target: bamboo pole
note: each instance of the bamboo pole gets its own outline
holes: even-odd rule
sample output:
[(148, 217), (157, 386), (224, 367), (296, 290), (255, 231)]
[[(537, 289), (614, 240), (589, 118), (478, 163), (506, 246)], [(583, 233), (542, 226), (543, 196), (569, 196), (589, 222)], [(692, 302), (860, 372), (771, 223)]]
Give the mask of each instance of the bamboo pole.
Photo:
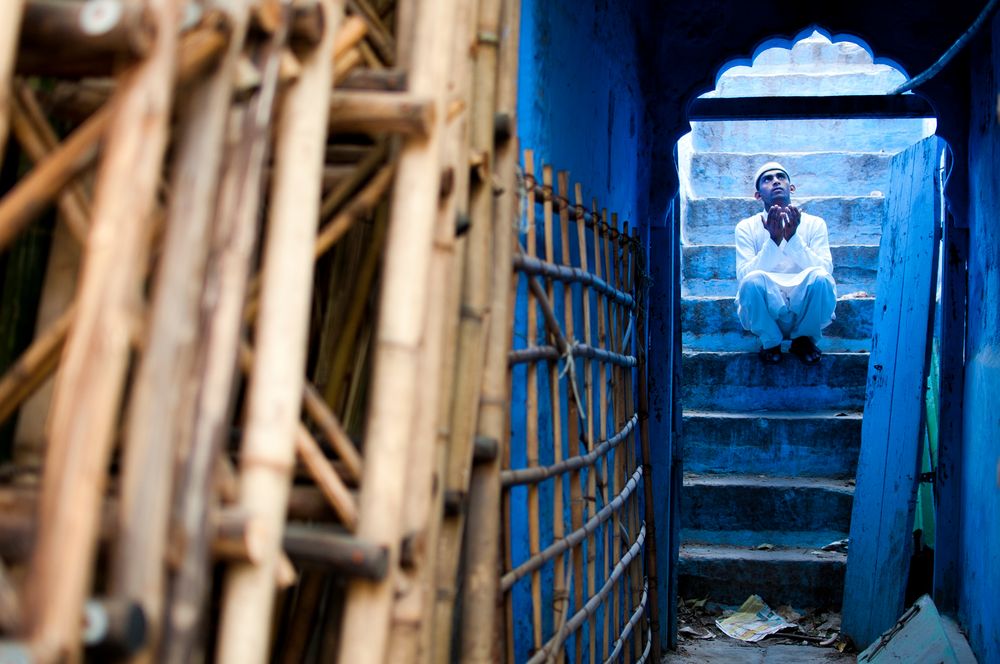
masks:
[[(608, 433), (607, 417), (608, 413), (607, 370), (604, 362), (598, 362), (598, 388), (599, 398), (598, 405), (599, 426), (602, 437)], [(607, 212), (604, 208), (601, 212), (601, 223), (595, 223), (593, 228), (594, 272), (599, 280), (602, 276), (602, 265), (604, 261), (604, 235), (603, 228), (606, 224)], [(603, 349), (610, 349), (607, 337), (605, 297), (601, 294), (597, 294), (597, 338), (598, 346)], [(601, 645), (602, 658), (607, 659), (611, 616), (605, 604), (601, 632), (602, 636)], [(600, 533), (603, 556), (606, 565), (609, 560), (611, 544), (610, 540), (617, 540), (616, 534), (603, 527)], [(602, 500), (606, 502), (611, 488), (605, 485)], [(606, 458), (606, 471), (610, 471), (610, 460)], [(613, 478), (613, 472), (608, 472), (606, 477)], [(594, 472), (600, 472), (596, 466)]]
[[(539, 409), (537, 391), (537, 365), (533, 362), (528, 365), (526, 375), (526, 415), (525, 430), (527, 467), (538, 465), (539, 460), (538, 421)], [(528, 486), (529, 555), (535, 556), (540, 548), (539, 498), (537, 486)], [(536, 573), (531, 578), (533, 645), (537, 649), (543, 645), (542, 622), (542, 597), (540, 576)], [(528, 191), (526, 211), (527, 221), (526, 255), (530, 257), (536, 256), (536, 226), (534, 189)], [(529, 288), (527, 299), (527, 321), (526, 342), (529, 348), (535, 345), (537, 336), (537, 312), (535, 299)], [(524, 165), (525, 176), (533, 180), (535, 171), (533, 150), (525, 150)]]
[[(570, 477), (570, 496), (571, 528), (575, 531), (583, 526), (584, 502), (581, 471), (577, 469)], [(582, 544), (573, 548), (571, 554), (572, 560), (573, 576), (576, 581), (573, 586), (573, 607), (583, 606), (584, 565)], [(580, 437), (580, 415), (576, 399), (569, 398), (567, 405), (567, 439), (569, 443), (568, 451), (572, 457)], [(569, 208), (565, 205), (560, 208), (560, 225), (561, 265), (571, 267), (569, 226), (570, 222)], [(564, 284), (563, 303), (565, 322), (565, 335), (568, 340), (573, 340), (575, 323), (573, 288), (568, 284)], [(557, 177), (559, 198), (568, 201), (569, 195), (569, 173), (561, 170)], [(578, 631), (575, 635), (574, 661), (578, 664), (582, 661), (583, 634)], [(575, 359), (571, 357), (566, 360), (575, 363)]]
[[(198, 344), (189, 381), (198, 387), (187, 394), (187, 400), (182, 406), (181, 441), (187, 440), (186, 466), (178, 471), (179, 482), (174, 492), (172, 528), (188, 545), (170, 586), (162, 659), (169, 662), (188, 662), (197, 644), (208, 580), (208, 530), (204, 500), (220, 469), (229, 465), (221, 454), (228, 436), (233, 386), (237, 362), (243, 310), (250, 264), (255, 253), (261, 195), (261, 174), (268, 157), (270, 125), (277, 86), (280, 37), (271, 37), (257, 48), (262, 74), (260, 85), (254, 94), (237, 102), (229, 111), (217, 188), (211, 212), (213, 219), (208, 244), (208, 259), (199, 303)], [(233, 87), (243, 49), (227, 52), (225, 66), (229, 68)], [(246, 23), (249, 7), (243, 6), (240, 19)]]
[[(590, 359), (584, 357), (583, 364), (587, 410), (586, 417), (587, 430), (585, 446), (588, 450), (592, 449), (595, 438), (595, 419), (593, 376), (594, 372)], [(589, 272), (589, 265), (585, 223), (583, 216), (584, 210), (584, 202), (581, 184), (575, 183), (574, 194), (576, 208), (579, 212), (575, 215), (578, 252), (581, 270)], [(582, 318), (584, 329), (584, 341), (589, 347), (592, 343), (592, 331), (591, 291), (586, 285), (581, 285), (582, 307)], [(588, 539), (586, 556), (587, 568), (587, 587), (593, 589), (596, 584), (596, 561), (597, 533), (593, 537)], [(584, 517), (597, 508), (597, 470), (595, 466), (588, 471), (586, 493), (590, 509), (584, 509)], [(590, 618), (589, 640), (589, 651), (592, 656), (596, 655), (596, 615)]]
[(264, 521), (267, 536), (264, 555), (258, 565), (235, 564), (229, 569), (225, 578), (219, 633), (218, 658), (220, 662), (265, 662), (268, 650), (266, 637), (273, 607), (274, 581), (290, 487), (290, 473), (294, 459), (294, 440), (302, 394), (315, 236), (319, 217), (320, 191), (328, 108), (325, 103), (332, 85), (334, 40), (344, 6), (333, 0), (321, 1), (327, 26), (321, 45), (303, 58), (301, 75), (293, 87), (284, 94), (275, 149), (275, 174), (271, 191), (268, 231), (263, 267), (266, 277), (261, 290), (261, 312), (256, 326), (257, 354), (248, 390), (247, 423), (241, 450), (241, 506)]
[[(617, 232), (618, 224), (618, 213), (611, 213), (611, 229), (606, 229), (604, 234), (606, 273), (607, 282), (619, 291), (621, 288), (618, 260), (618, 247), (611, 239), (611, 235)], [(611, 414), (613, 427), (618, 431), (623, 423), (622, 417), (624, 370), (621, 366), (611, 365)], [(609, 349), (618, 353), (621, 348), (620, 306), (609, 297), (606, 308), (608, 320)], [(610, 638), (612, 642), (619, 638), (624, 602), (623, 585), (618, 585), (611, 594), (610, 608), (612, 620)], [(609, 456), (609, 474), (612, 496), (622, 484), (626, 459), (625, 446)], [(621, 513), (616, 513), (612, 522), (611, 542), (612, 559), (618, 560), (621, 545), (622, 519)], [(628, 567), (625, 572), (627, 578)]]
[(109, 134), (96, 185), (93, 226), (79, 290), (76, 320), (66, 344), (52, 406), (50, 447), (47, 454), (39, 521), (39, 534), (30, 572), (30, 592), (27, 616), (32, 644), (40, 659), (80, 660), (79, 621), (89, 589), (97, 541), (97, 518), (128, 359), (133, 306), (140, 296), (140, 280), (144, 273), (149, 228), (167, 136), (175, 58), (179, 3), (169, 0), (150, 0), (149, 7), (160, 32), (149, 58), (121, 78), (121, 95), (114, 109), (114, 130)]
[[(420, 372), (436, 390), (422, 391), (415, 429), (418, 440), (434, 441), (431, 449), (412, 449), (406, 484), (409, 497), (403, 515), (404, 536), (413, 544), (414, 558), (401, 572), (400, 592), (394, 605), (387, 661), (435, 661), (441, 648), (439, 629), (443, 629), (446, 640), (450, 642), (452, 624), (437, 622), (436, 603), (441, 600), (437, 576), (442, 565), (438, 552), (444, 516), (444, 496), (448, 486), (446, 458), (450, 436), (457, 353), (448, 351), (456, 347), (459, 323), (459, 279), (462, 253), (456, 250), (456, 218), (467, 214), (469, 190), (469, 130), (468, 113), (444, 118), (441, 171), (452, 174), (450, 187), (443, 187), (436, 223), (430, 277), (430, 288), (441, 295), (430, 300), (426, 319), (424, 365)], [(469, 56), (472, 22), (476, 19), (474, 2), (463, 2), (456, 9), (449, 79), (449, 99), (466, 100), (470, 94), (471, 65)]]
[[(636, 259), (633, 265), (635, 273), (637, 302), (636, 313), (636, 336), (638, 352), (638, 408), (640, 440), (644, 473), (644, 518), (650, 532), (656, 532), (655, 517), (655, 505), (653, 493), (653, 479), (651, 463), (651, 446), (649, 438), (648, 374), (647, 351), (647, 286), (642, 277), (644, 263), (641, 259), (640, 250), (636, 250)], [(659, 662), (661, 657), (658, 593), (659, 587), (658, 583), (655, 538), (651, 538), (646, 547), (644, 560), (646, 573), (650, 589), (649, 614), (653, 660)]]
[[(560, 463), (563, 458), (563, 439), (561, 415), (562, 407), (559, 362), (550, 360), (548, 364), (548, 377), (550, 397), (553, 463)], [(565, 571), (566, 561), (564, 556), (558, 556), (553, 562), (553, 584), (552, 593), (553, 625), (559, 626), (568, 612), (568, 599)], [(553, 540), (561, 540), (565, 532), (563, 510), (563, 481), (561, 476), (554, 476), (552, 484), (552, 516)], [(552, 196), (548, 195), (543, 202), (545, 248), (545, 261), (551, 264), (556, 264), (553, 221)], [(553, 192), (553, 171), (551, 165), (544, 165), (543, 170), (543, 186), (547, 192)], [(553, 279), (545, 279), (546, 296), (550, 304), (556, 303)], [(572, 387), (567, 386), (567, 396), (571, 399)], [(568, 380), (573, 380), (574, 374), (567, 371)], [(572, 357), (566, 357), (565, 362), (573, 362)], [(569, 317), (564, 310), (564, 320)]]
[(25, 0), (8, 0), (0, 5), (0, 163), (5, 150), (10, 119), (11, 99), (11, 78), (18, 51), (18, 46)]
[[(468, 495), (473, 458), (473, 441), (477, 432), (484, 367), (484, 354), (490, 314), (491, 292), (493, 205), (492, 173), (494, 146), (494, 115), (496, 101), (497, 42), (491, 37), (499, 32), (500, 0), (479, 0), (473, 12), (472, 50), (475, 55), (470, 120), (470, 142), (472, 150), (481, 160), (470, 188), (469, 212), (470, 226), (465, 238), (465, 252), (463, 269), (454, 394), (445, 480), (446, 490), (464, 498)], [(443, 663), (451, 660), (451, 640), (443, 638), (442, 632), (452, 625), (465, 526), (465, 510), (444, 521), (438, 548), (437, 605), (435, 616), (437, 633), (435, 661)]]
[[(240, 0), (216, 2), (216, 8), (225, 10), (232, 24), (228, 51), (218, 66), (189, 90), (181, 102), (179, 134), (170, 182), (171, 196), (167, 207), (164, 243), (154, 290), (146, 345), (133, 385), (126, 427), (121, 481), (122, 503), (120, 536), (116, 543), (113, 587), (116, 596), (140, 601), (151, 628), (144, 648), (132, 658), (132, 662), (149, 662), (158, 651), (163, 623), (169, 636), (165, 642), (164, 659), (175, 661), (179, 652), (190, 653), (194, 624), (183, 624), (185, 612), (172, 611), (164, 621), (165, 570), (162, 565), (171, 517), (171, 490), (178, 489), (173, 499), (175, 531), (186, 543), (179, 564), (181, 576), (191, 573), (184, 568), (206, 565), (206, 512), (211, 502), (212, 465), (218, 451), (203, 438), (195, 448), (183, 423), (189, 391), (178, 389), (177, 378), (189, 376), (193, 369), (199, 336), (199, 290), (204, 281), (213, 212), (236, 68), (242, 50), (248, 18), (248, 5)], [(172, 472), (176, 459), (181, 459), (176, 473)]]
[[(518, 208), (516, 177), (518, 150), (517, 141), (509, 137), (495, 145), (494, 171), (504, 190), (495, 201), (492, 233), (493, 257), (491, 314), (488, 331), (477, 434), (483, 438), (496, 441), (501, 450), (507, 450), (509, 425), (509, 373), (505, 356), (512, 343), (514, 279), (507, 266), (511, 265)], [(502, 661), (497, 626), (498, 578), (501, 531), (501, 488), (499, 478), (503, 457), (503, 452), (490, 462), (475, 465), (471, 479), (466, 521), (476, 527), (467, 529), (463, 598), (462, 661), (471, 664), (485, 664)], [(520, 0), (504, 0), (500, 12), (499, 24), (504, 26), (499, 43), (494, 117), (503, 116), (511, 117), (516, 104), (520, 9)]]
[[(416, 440), (416, 397), (420, 389), (437, 389), (436, 385), (421, 385), (419, 374), (427, 308), (437, 204), (440, 190), (440, 167), (443, 118), (439, 117), (426, 140), (414, 136), (406, 140), (399, 156), (385, 254), (385, 263), (366, 429), (366, 459), (359, 500), (359, 536), (388, 549), (389, 575), (382, 581), (354, 580), (348, 585), (339, 655), (344, 662), (380, 662), (385, 659), (396, 580), (407, 469), (411, 449), (431, 449), (433, 442)], [(444, 107), (452, 49), (453, 21), (460, 0), (442, 0), (432, 3), (420, 3), (415, 7), (410, 92), (433, 99), (436, 110)]]
[(333, 134), (340, 133), (363, 133), (376, 134), (388, 132), (404, 135), (426, 136), (434, 120), (431, 101), (427, 98), (404, 92), (368, 91), (335, 91), (330, 98), (329, 132)]

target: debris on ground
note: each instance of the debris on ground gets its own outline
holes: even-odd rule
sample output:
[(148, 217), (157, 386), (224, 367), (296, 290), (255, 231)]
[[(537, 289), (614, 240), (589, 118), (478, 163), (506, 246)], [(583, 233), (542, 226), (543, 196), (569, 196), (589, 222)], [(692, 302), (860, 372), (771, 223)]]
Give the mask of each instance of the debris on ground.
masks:
[(835, 551), (845, 553), (847, 552), (849, 544), (849, 538), (846, 538), (834, 541), (822, 547), (822, 550), (827, 551)]
[[(848, 641), (840, 635), (841, 617), (838, 612), (806, 608), (797, 610), (789, 605), (779, 605), (773, 612), (792, 627), (767, 635), (768, 642), (780, 645), (808, 645), (828, 647), (844, 652), (848, 647)], [(732, 617), (742, 609), (727, 608), (706, 597), (678, 600), (678, 634), (682, 642), (707, 641), (727, 634), (715, 623)]]
[(728, 636), (742, 641), (753, 642), (759, 641), (771, 634), (796, 627), (774, 611), (757, 595), (751, 595), (734, 614), (720, 620), (716, 620), (716, 625)]

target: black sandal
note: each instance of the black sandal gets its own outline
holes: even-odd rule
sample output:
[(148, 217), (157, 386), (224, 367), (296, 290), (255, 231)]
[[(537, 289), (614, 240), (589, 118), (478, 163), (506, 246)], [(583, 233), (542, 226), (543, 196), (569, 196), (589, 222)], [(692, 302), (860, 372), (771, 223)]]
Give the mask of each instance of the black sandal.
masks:
[(793, 339), (790, 348), (790, 352), (796, 356), (803, 364), (810, 365), (816, 365), (821, 361), (822, 353), (809, 336), (804, 336)]
[(773, 365), (779, 364), (782, 361), (783, 357), (780, 344), (770, 348), (762, 348), (759, 352), (759, 357), (764, 364)]

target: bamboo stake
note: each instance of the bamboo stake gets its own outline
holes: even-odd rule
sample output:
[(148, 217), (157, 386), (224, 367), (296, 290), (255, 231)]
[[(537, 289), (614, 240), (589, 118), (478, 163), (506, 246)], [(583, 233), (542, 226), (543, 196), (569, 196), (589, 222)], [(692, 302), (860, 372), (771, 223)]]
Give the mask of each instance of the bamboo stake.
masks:
[[(618, 213), (611, 213), (611, 229), (604, 232), (606, 275), (609, 284), (620, 291), (617, 245), (611, 241), (611, 236), (618, 228)], [(616, 365), (612, 365), (610, 374), (611, 386), (611, 410), (612, 424), (617, 431), (623, 423), (622, 414), (622, 393), (624, 370)], [(620, 350), (620, 308), (614, 300), (609, 298), (606, 307), (610, 349), (616, 352)], [(623, 585), (617, 585), (612, 593), (610, 605), (612, 619), (610, 641), (618, 640), (622, 621), (623, 603)], [(626, 456), (623, 448), (609, 455), (609, 475), (612, 495), (622, 486)], [(616, 513), (612, 522), (611, 543), (612, 559), (618, 560), (621, 543), (622, 518), (620, 513)]]
[(380, 17), (371, 7), (366, 0), (348, 0), (348, 7), (352, 14), (360, 16), (368, 25), (368, 39), (377, 52), (381, 60), (385, 65), (392, 66), (396, 58), (396, 47), (394, 39), (382, 22)]
[(337, 515), (348, 530), (353, 531), (357, 528), (358, 515), (355, 501), (349, 490), (329, 463), (319, 445), (300, 422), (296, 427), (295, 442), (296, 452), (306, 466), (318, 486)]
[[(177, 388), (177, 378), (191, 375), (199, 339), (199, 286), (204, 282), (213, 211), (236, 67), (242, 49), (248, 18), (247, 3), (237, 0), (217, 5), (228, 12), (232, 28), (228, 51), (217, 68), (185, 94), (181, 107), (181, 123), (171, 179), (164, 243), (154, 290), (146, 347), (136, 374), (126, 427), (121, 487), (122, 495), (121, 526), (116, 546), (113, 587), (117, 597), (141, 601), (151, 628), (143, 650), (131, 659), (134, 663), (149, 662), (159, 649), (162, 623), (167, 622), (164, 660), (190, 654), (196, 627), (183, 611), (171, 611), (164, 622), (165, 571), (161, 561), (167, 547), (173, 484), (179, 489), (173, 499), (175, 531), (189, 545), (182, 550), (178, 575), (198, 574), (189, 568), (206, 565), (206, 514), (211, 501), (211, 466), (218, 452), (208, 439), (190, 440), (183, 418), (190, 407), (189, 392)], [(172, 472), (176, 459), (180, 459), (177, 476)]]
[(10, 118), (11, 98), (11, 78), (18, 51), (18, 45), (24, 7), (24, 0), (8, 0), (0, 5), (0, 163), (5, 150)]
[(362, 133), (377, 134), (387, 132), (404, 135), (426, 136), (431, 125), (434, 121), (431, 102), (428, 98), (404, 92), (368, 91), (334, 91), (330, 97), (329, 133), (333, 134), (340, 133)]
[[(608, 412), (607, 381), (606, 367), (604, 362), (598, 362), (599, 426), (602, 437), (608, 434), (607, 416)], [(594, 269), (596, 277), (601, 278), (604, 253), (603, 248), (604, 233), (601, 224), (595, 222), (593, 231), (594, 257)], [(597, 294), (597, 341), (600, 348), (609, 349), (606, 327), (605, 298), (602, 294)], [(602, 624), (602, 657), (606, 660), (608, 652), (608, 641), (611, 616), (606, 606)], [(617, 541), (616, 532), (609, 533), (606, 526), (601, 529), (601, 543), (605, 565), (610, 559), (610, 539)], [(606, 502), (611, 488), (605, 485), (602, 500)], [(605, 208), (601, 213), (601, 219), (605, 226), (607, 212)]]
[[(593, 369), (590, 358), (583, 358), (587, 410), (586, 417), (587, 429), (586, 446), (589, 451), (595, 439), (595, 419), (593, 377)], [(581, 269), (585, 272), (589, 271), (583, 204), (582, 185), (576, 182), (574, 193), (576, 208), (579, 212), (575, 217), (576, 224), (578, 253)], [(592, 343), (591, 320), (591, 290), (585, 285), (581, 285), (582, 305), (582, 318), (584, 329), (584, 340), (589, 347)], [(588, 588), (593, 589), (596, 584), (596, 563), (597, 533), (587, 540), (587, 578)], [(590, 509), (584, 509), (584, 517), (597, 510), (597, 484), (596, 479), (597, 471), (596, 467), (590, 469), (587, 474), (587, 485), (586, 494), (589, 500)], [(596, 615), (590, 618), (589, 640), (589, 653), (596, 656)]]
[[(404, 486), (411, 449), (431, 449), (433, 442), (416, 439), (416, 396), (420, 389), (437, 389), (437, 385), (422, 385), (419, 379), (423, 336), (428, 307), (432, 246), (440, 187), (440, 167), (443, 118), (438, 117), (427, 139), (409, 138), (404, 144), (399, 157), (386, 246), (383, 285), (375, 342), (375, 355), (367, 420), (365, 472), (361, 483), (359, 537), (386, 547), (389, 563), (388, 577), (381, 581), (353, 580), (348, 586), (339, 655), (344, 662), (381, 662), (385, 658), (399, 555), (404, 497)], [(442, 0), (432, 3), (421, 3), (416, 6), (410, 92), (433, 99), (436, 110), (444, 106), (452, 50), (453, 20), (460, 0)]]
[[(539, 463), (537, 375), (537, 364), (531, 363), (527, 366), (526, 413), (525, 431), (527, 466), (532, 467)], [(529, 555), (535, 556), (540, 548), (539, 500), (537, 485), (530, 485), (528, 489)], [(543, 645), (542, 622), (541, 578), (537, 573), (533, 573), (531, 579), (533, 642), (534, 648), (539, 648)], [(526, 243), (526, 255), (530, 257), (536, 256), (536, 238), (535, 195), (532, 189), (528, 191), (526, 211), (528, 225)], [(537, 315), (535, 299), (530, 289), (527, 296), (527, 331), (526, 338), (528, 347), (535, 346), (537, 335)], [(525, 177), (534, 179), (534, 154), (532, 150), (525, 150)]]
[(342, 3), (329, 0), (321, 2), (328, 24), (320, 47), (303, 57), (301, 76), (283, 100), (275, 151), (275, 174), (271, 193), (268, 232), (263, 269), (266, 276), (261, 293), (261, 313), (256, 327), (257, 355), (248, 391), (246, 432), (242, 443), (240, 504), (265, 522), (267, 539), (263, 558), (258, 565), (235, 564), (228, 571), (224, 586), (218, 650), (219, 662), (264, 662), (267, 658), (267, 630), (273, 606), (274, 580), (290, 487), (290, 472), (294, 457), (293, 437), (297, 426), (303, 386), (313, 252), (321, 197), (320, 185), (328, 108), (324, 103), (332, 84), (334, 39), (343, 11)]
[[(406, 484), (408, 496), (403, 517), (404, 536), (413, 544), (414, 558), (401, 573), (400, 589), (394, 607), (387, 661), (435, 661), (442, 647), (437, 637), (441, 628), (450, 643), (451, 621), (439, 622), (436, 613), (442, 590), (436, 577), (443, 565), (438, 542), (441, 538), (445, 491), (449, 489), (446, 459), (451, 430), (455, 369), (458, 353), (450, 352), (456, 345), (459, 323), (459, 280), (462, 252), (456, 250), (456, 218), (467, 213), (469, 186), (468, 154), (470, 137), (467, 114), (444, 118), (441, 171), (454, 173), (451, 188), (443, 188), (436, 222), (429, 288), (442, 296), (431, 298), (426, 318), (424, 366), (419, 372), (438, 389), (421, 392), (416, 425), (416, 438), (434, 442), (431, 449), (412, 448)], [(470, 34), (475, 16), (475, 3), (463, 2), (456, 8), (449, 80), (449, 95), (465, 100), (470, 94), (471, 65), (469, 55)]]
[(335, 68), (338, 61), (342, 58), (364, 38), (368, 31), (367, 23), (360, 16), (346, 16), (336, 34), (334, 49), (334, 60)]
[[(493, 241), (492, 300), (479, 411), (478, 436), (496, 441), (501, 450), (506, 450), (509, 430), (509, 371), (504, 358), (512, 343), (513, 319), (514, 277), (508, 269), (512, 259), (518, 205), (516, 179), (518, 148), (516, 140), (508, 139), (495, 147), (494, 171), (504, 190), (495, 201), (493, 225)], [(471, 664), (487, 664), (501, 661), (497, 627), (498, 577), (501, 530), (501, 488), (499, 478), (504, 452), (491, 462), (475, 465), (470, 484), (467, 522), (476, 526), (467, 530), (463, 598), (462, 661)], [(499, 21), (504, 27), (499, 45), (495, 106), (497, 113), (511, 115), (516, 104), (520, 8), (519, 0), (505, 0), (502, 5)]]
[[(492, 175), (497, 56), (495, 40), (489, 37), (499, 32), (500, 0), (479, 0), (474, 23), (473, 39), (475, 58), (470, 123), (470, 141), (473, 153), (483, 159), (470, 190), (469, 214), (470, 226), (465, 238), (465, 251), (462, 284), (456, 373), (445, 483), (447, 490), (463, 497), (468, 495), (473, 456), (473, 441), (478, 426), (479, 404), (482, 387), (485, 344), (490, 312), (491, 292), (493, 204)], [(465, 518), (464, 510), (443, 523), (439, 547), (437, 626), (437, 663), (451, 660), (450, 639), (442, 639), (442, 631), (453, 622), (454, 597), (457, 593), (457, 587)]]
[(52, 406), (51, 437), (44, 474), (38, 540), (32, 562), (27, 616), (32, 644), (40, 659), (65, 658), (73, 662), (80, 658), (79, 621), (89, 588), (97, 541), (97, 517), (128, 358), (133, 306), (139, 297), (157, 183), (166, 144), (176, 49), (176, 27), (180, 21), (178, 3), (168, 0), (151, 0), (149, 6), (160, 32), (149, 58), (121, 78), (121, 95), (114, 108), (115, 130), (110, 134), (98, 176), (94, 205), (94, 222), (79, 291), (77, 316), (65, 349)]
[[(198, 345), (189, 381), (198, 387), (187, 395), (187, 400), (181, 407), (180, 441), (187, 441), (186, 466), (179, 471), (179, 482), (174, 493), (172, 526), (188, 545), (171, 584), (162, 653), (165, 662), (189, 662), (198, 640), (209, 569), (206, 564), (208, 548), (205, 500), (210, 493), (219, 469), (229, 465), (222, 453), (229, 431), (231, 404), (247, 279), (256, 242), (261, 191), (261, 174), (268, 155), (269, 129), (277, 86), (280, 37), (271, 37), (258, 48), (262, 77), (256, 92), (225, 111), (227, 122), (217, 190), (213, 195), (212, 218), (204, 280), (199, 302)], [(226, 55), (230, 89), (235, 83), (243, 50), (235, 45)], [(232, 7), (240, 12), (239, 21), (246, 25), (249, 9), (246, 4)], [(227, 87), (222, 83), (211, 83), (194, 97), (210, 96), (209, 89)], [(229, 93), (213, 90), (224, 98), (222, 104), (227, 107)], [(213, 76), (224, 77), (224, 69)], [(210, 120), (200, 128), (207, 131)]]
[[(655, 518), (655, 505), (653, 495), (653, 478), (651, 464), (651, 450), (648, 421), (649, 415), (648, 397), (647, 330), (646, 286), (642, 278), (643, 262), (637, 249), (633, 267), (635, 273), (637, 302), (636, 313), (636, 336), (638, 352), (638, 411), (640, 430), (640, 439), (644, 477), (644, 519), (650, 531), (656, 533)], [(658, 582), (655, 538), (651, 538), (645, 549), (644, 565), (650, 589), (650, 596), (648, 612), (650, 625), (653, 661), (660, 661), (661, 653), (659, 629)]]
[[(574, 531), (582, 527), (584, 511), (584, 501), (580, 470), (576, 470), (570, 475), (571, 526)], [(577, 580), (573, 587), (573, 607), (583, 606), (583, 589), (584, 571), (583, 546), (573, 547), (572, 554), (573, 577)], [(576, 400), (569, 399), (567, 405), (567, 439), (569, 443), (569, 450), (571, 457), (580, 437), (580, 415)], [(570, 218), (568, 206), (564, 205), (560, 210), (561, 263), (565, 266), (571, 266), (569, 228)], [(574, 300), (572, 287), (564, 284), (563, 299), (565, 322), (565, 335), (568, 340), (574, 340)], [(559, 198), (568, 201), (569, 191), (569, 173), (561, 170), (557, 176)], [(583, 646), (582, 633), (578, 631), (575, 635), (574, 661), (578, 663), (582, 661), (582, 650)], [(567, 361), (576, 362), (571, 356)]]
[[(557, 361), (548, 361), (552, 434), (552, 445), (553, 463), (561, 463), (563, 456), (563, 440), (561, 416), (562, 405), (561, 398), (559, 365)], [(553, 625), (561, 625), (564, 617), (568, 612), (568, 596), (565, 584), (565, 556), (558, 556), (553, 562)], [(565, 531), (563, 519), (563, 482), (561, 476), (554, 476), (552, 486), (552, 500), (553, 540), (561, 540)], [(554, 240), (552, 196), (548, 195), (543, 202), (544, 228), (546, 250), (545, 261), (552, 264), (556, 263)], [(550, 193), (553, 189), (553, 173), (551, 165), (544, 165), (543, 170), (543, 187)], [(553, 279), (545, 279), (546, 295), (549, 303), (556, 303)], [(567, 387), (567, 395), (571, 401), (571, 387)], [(572, 363), (573, 358), (569, 355), (564, 361)], [(568, 372), (569, 380), (573, 379), (573, 374)], [(564, 320), (569, 317), (564, 310)]]

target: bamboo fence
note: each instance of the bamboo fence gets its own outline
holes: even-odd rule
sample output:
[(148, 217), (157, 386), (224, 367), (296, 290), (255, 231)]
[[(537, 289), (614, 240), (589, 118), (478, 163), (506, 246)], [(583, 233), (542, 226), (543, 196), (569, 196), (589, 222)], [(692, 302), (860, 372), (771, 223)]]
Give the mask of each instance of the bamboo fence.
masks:
[(659, 644), (655, 636), (656, 586), (653, 571), (652, 504), (642, 488), (649, 486), (648, 439), (639, 409), (645, 406), (643, 379), (645, 359), (641, 334), (645, 324), (643, 247), (613, 212), (584, 207), (582, 186), (578, 183), (570, 200), (569, 174), (544, 165), (539, 175), (532, 150), (524, 151), (525, 218), (514, 260), (518, 283), (513, 349), (507, 354), (512, 371), (512, 434), (500, 477), (506, 538), (500, 587), (504, 595), (507, 661), (639, 662), (659, 661)]

